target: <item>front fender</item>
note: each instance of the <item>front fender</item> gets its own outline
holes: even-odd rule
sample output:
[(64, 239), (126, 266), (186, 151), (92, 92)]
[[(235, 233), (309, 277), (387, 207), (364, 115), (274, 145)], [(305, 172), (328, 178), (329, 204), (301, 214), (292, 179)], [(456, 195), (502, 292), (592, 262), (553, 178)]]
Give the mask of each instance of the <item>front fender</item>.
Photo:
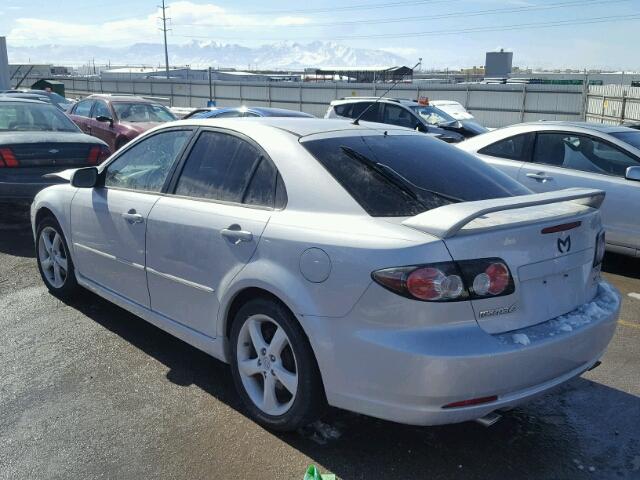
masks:
[(35, 239), (37, 225), (36, 224), (37, 213), (44, 209), (49, 210), (53, 215), (59, 224), (66, 239), (72, 254), (73, 249), (71, 245), (71, 223), (70, 214), (72, 201), (77, 189), (68, 184), (61, 184), (48, 187), (40, 191), (35, 197), (30, 210), (31, 223), (33, 234)]

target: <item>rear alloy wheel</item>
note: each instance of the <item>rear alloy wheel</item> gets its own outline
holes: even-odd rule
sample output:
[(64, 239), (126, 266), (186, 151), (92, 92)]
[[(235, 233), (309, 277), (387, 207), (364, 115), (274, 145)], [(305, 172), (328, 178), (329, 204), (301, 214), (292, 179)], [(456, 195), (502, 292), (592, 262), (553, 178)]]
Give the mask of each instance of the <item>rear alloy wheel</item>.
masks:
[(53, 218), (47, 217), (39, 223), (37, 233), (37, 241), (36, 250), (38, 267), (43, 280), (50, 291), (59, 296), (68, 296), (77, 288), (77, 284), (74, 271), (73, 263), (70, 257), (66, 242), (59, 226)]
[(294, 430), (317, 419), (324, 403), (324, 394), (315, 360), (307, 340), (302, 330), (290, 313), (280, 304), (264, 299), (256, 299), (243, 306), (238, 313), (232, 327), (231, 338), (233, 353), (232, 367), (235, 384), (246, 406), (254, 418), (265, 426), (279, 430)]

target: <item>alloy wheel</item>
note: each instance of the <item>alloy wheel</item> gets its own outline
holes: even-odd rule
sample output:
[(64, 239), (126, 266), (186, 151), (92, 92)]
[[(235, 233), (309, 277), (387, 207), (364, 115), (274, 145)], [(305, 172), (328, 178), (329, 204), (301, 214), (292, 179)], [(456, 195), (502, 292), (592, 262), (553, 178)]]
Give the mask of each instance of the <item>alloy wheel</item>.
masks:
[(238, 338), (236, 359), (241, 380), (245, 390), (253, 403), (263, 412), (269, 415), (276, 416), (284, 414), (290, 409), (295, 400), (298, 388), (298, 371), (295, 357), (290, 340), (283, 328), (271, 317), (261, 314), (249, 316), (241, 327)]
[(63, 287), (66, 281), (68, 272), (68, 260), (63, 241), (61, 236), (54, 228), (47, 226), (41, 231), (38, 243), (38, 255), (42, 271), (47, 281), (52, 287), (57, 288)]

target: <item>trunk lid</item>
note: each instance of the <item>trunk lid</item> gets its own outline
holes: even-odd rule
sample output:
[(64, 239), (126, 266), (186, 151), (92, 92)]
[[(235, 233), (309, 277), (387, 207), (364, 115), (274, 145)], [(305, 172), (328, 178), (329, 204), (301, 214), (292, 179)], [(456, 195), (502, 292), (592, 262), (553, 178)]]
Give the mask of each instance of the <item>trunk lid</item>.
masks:
[(17, 168), (34, 167), (77, 167), (90, 165), (90, 155), (92, 147), (103, 147), (103, 143), (99, 140), (79, 133), (59, 133), (45, 134), (24, 133), (14, 135), (10, 138), (0, 143), (0, 149), (8, 149), (18, 163)]
[[(434, 233), (424, 215), (428, 214), (433, 219), (440, 218), (440, 235), (454, 260), (458, 261), (495, 257), (502, 259), (509, 268), (515, 284), (515, 291), (508, 295), (471, 300), (477, 322), (488, 333), (497, 333), (519, 329), (540, 323), (564, 314), (591, 300), (598, 289), (593, 278), (593, 266), (596, 238), (602, 227), (598, 210), (605, 193), (595, 190), (571, 189), (554, 193), (448, 205), (408, 219), (403, 223), (428, 233)], [(455, 210), (465, 210), (464, 219), (455, 215)], [(448, 208), (450, 215), (445, 211), (437, 212)], [(447, 217), (451, 228), (447, 229)]]

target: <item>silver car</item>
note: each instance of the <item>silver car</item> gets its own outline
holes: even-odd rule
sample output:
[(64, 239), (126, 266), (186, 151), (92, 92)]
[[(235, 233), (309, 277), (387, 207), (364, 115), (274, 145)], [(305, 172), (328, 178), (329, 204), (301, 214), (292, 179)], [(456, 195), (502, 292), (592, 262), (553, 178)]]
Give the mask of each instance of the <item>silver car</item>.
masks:
[(406, 129), (319, 119), (245, 119), (189, 120), (165, 124), (140, 136), (99, 166), (60, 173), (72, 182), (40, 191), (31, 208), (38, 264), (44, 283), (55, 295), (68, 296), (85, 287), (230, 365), (236, 387), (251, 417), (272, 429), (291, 430), (317, 419), (325, 404), (407, 424), (427, 425), (467, 421), (522, 403), (578, 375), (596, 364), (614, 333), (620, 302), (618, 294), (599, 275), (604, 246), (599, 211), (604, 192), (587, 188), (533, 195), (518, 183), (478, 159), (440, 141)]
[(602, 189), (608, 193), (601, 209), (606, 233), (607, 248), (612, 251), (633, 256), (640, 256), (640, 220), (636, 206), (640, 204), (640, 131), (624, 127), (575, 122), (549, 122), (545, 121), (515, 125), (493, 131), (460, 143), (457, 147), (476, 155), (536, 192), (546, 192), (572, 187), (585, 187)]

